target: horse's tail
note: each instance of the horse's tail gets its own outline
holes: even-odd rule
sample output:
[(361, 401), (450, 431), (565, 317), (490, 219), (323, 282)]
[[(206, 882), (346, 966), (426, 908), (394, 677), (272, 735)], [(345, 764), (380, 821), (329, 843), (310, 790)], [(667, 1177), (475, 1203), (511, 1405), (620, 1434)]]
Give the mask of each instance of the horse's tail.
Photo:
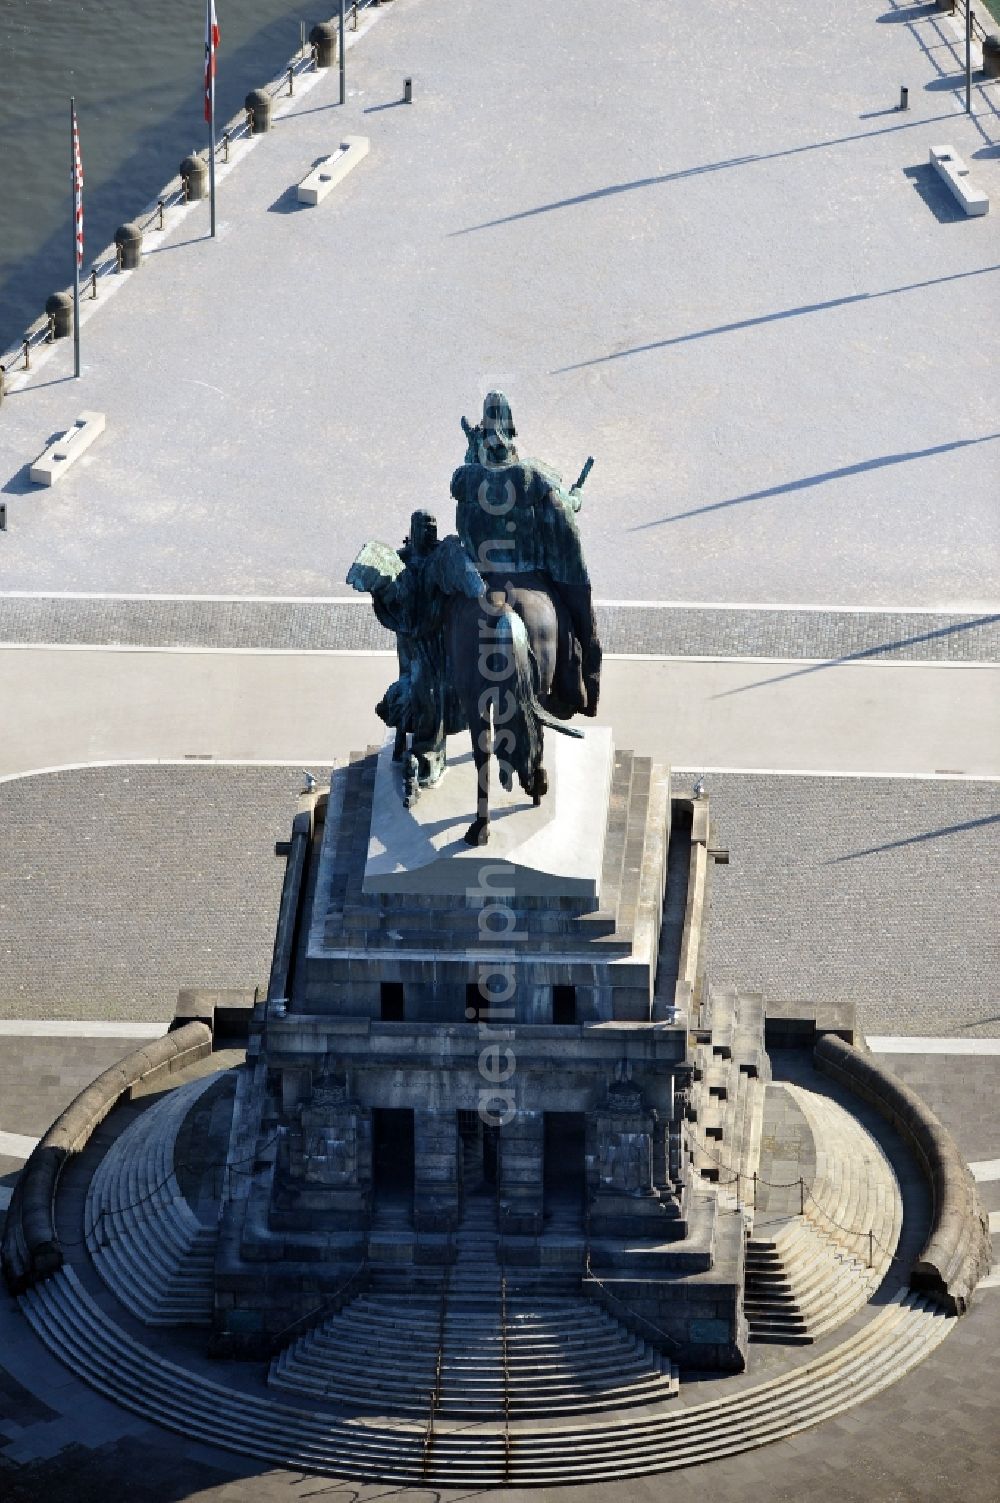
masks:
[[(542, 760), (542, 729), (546, 728), (574, 738), (582, 738), (582, 731), (559, 722), (547, 713), (539, 702), (539, 672), (522, 619), (508, 606), (496, 618), (489, 655), (509, 664), (509, 676), (494, 681), (497, 697), (498, 713), (494, 714), (494, 752), (500, 765), (502, 782), (509, 787), (514, 772), (527, 790), (532, 788), (536, 772)], [(509, 704), (513, 700), (513, 713), (498, 717), (504, 713), (498, 707)]]

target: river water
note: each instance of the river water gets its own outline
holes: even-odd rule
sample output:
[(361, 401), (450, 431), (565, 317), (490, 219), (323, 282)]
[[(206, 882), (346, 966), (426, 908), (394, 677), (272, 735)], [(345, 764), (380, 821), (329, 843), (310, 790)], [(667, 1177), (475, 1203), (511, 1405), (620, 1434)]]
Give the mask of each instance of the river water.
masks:
[[(203, 116), (205, 0), (0, 0), (0, 355), (41, 312), (48, 293), (72, 282), (69, 98), (76, 95), (85, 182), (85, 270), (112, 239), (117, 225), (139, 213), (177, 171), (181, 158), (208, 141)], [(216, 0), (221, 36), (217, 77), (217, 120), (226, 122), (242, 105), (246, 92), (271, 80), (298, 46), (300, 16), (309, 26), (332, 11), (330, 0), (322, 0), (313, 14), (288, 0)]]

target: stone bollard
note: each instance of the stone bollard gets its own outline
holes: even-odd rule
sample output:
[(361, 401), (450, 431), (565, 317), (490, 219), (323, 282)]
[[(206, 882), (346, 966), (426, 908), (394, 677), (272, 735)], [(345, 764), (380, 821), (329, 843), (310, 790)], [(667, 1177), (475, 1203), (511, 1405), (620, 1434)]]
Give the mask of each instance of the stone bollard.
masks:
[(136, 270), (141, 264), (143, 233), (138, 223), (130, 222), (122, 225), (115, 232), (114, 239), (119, 252), (119, 270)]
[(209, 191), (209, 173), (208, 164), (199, 155), (192, 153), (184, 158), (180, 165), (179, 174), (185, 189), (185, 200), (190, 201), (205, 198)]
[(995, 78), (1000, 77), (1000, 33), (989, 33), (984, 40), (982, 50), (984, 72), (987, 76)]
[(262, 89), (254, 89), (245, 98), (245, 108), (252, 116), (251, 134), (256, 135), (265, 133), (271, 128), (271, 116), (272, 102), (270, 96)]
[(309, 34), (309, 40), (316, 50), (316, 64), (318, 68), (332, 67), (336, 63), (337, 55), (338, 26), (332, 21), (316, 22)]
[(45, 312), (51, 320), (52, 337), (56, 339), (67, 337), (73, 332), (73, 296), (67, 292), (55, 292), (47, 298), (45, 305)]

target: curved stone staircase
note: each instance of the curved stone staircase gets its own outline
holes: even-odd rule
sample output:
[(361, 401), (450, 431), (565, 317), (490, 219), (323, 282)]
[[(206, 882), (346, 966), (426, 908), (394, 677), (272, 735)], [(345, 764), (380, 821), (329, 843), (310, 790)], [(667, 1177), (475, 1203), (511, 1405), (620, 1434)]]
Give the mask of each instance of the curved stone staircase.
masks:
[[(678, 1393), (678, 1376), (673, 1364), (595, 1305), (582, 1298), (511, 1297), (505, 1300), (502, 1317), (499, 1298), (446, 1296), (442, 1327), (440, 1301), (365, 1294), (290, 1346), (272, 1362), (268, 1381), (272, 1386), (370, 1410), (375, 1396), (386, 1413), (427, 1417), (432, 1393), (440, 1382), (436, 1410), (444, 1418), (502, 1420), (506, 1403), (513, 1418), (548, 1417), (616, 1410), (664, 1402)], [(441, 1365), (438, 1375), (439, 1333)]]
[(338, 1414), (323, 1407), (277, 1403), (267, 1395), (227, 1386), (169, 1361), (138, 1342), (100, 1310), (69, 1266), (19, 1298), (26, 1318), (51, 1352), (90, 1385), (124, 1407), (180, 1433), (279, 1466), (338, 1476), (403, 1484), (431, 1480), (439, 1484), (486, 1487), (608, 1481), (674, 1469), (735, 1454), (796, 1433), (875, 1395), (920, 1362), (948, 1333), (956, 1321), (921, 1297), (902, 1290), (850, 1339), (776, 1379), (711, 1402), (685, 1406), (681, 1400), (630, 1420), (603, 1416), (594, 1424), (541, 1426), (536, 1420), (506, 1431), (501, 1423), (472, 1424), (439, 1415), (432, 1433), (425, 1421)]
[(174, 1170), (174, 1144), (185, 1117), (216, 1077), (211, 1075), (177, 1087), (143, 1113), (113, 1141), (91, 1180), (85, 1204), (86, 1245), (101, 1277), (118, 1299), (145, 1325), (210, 1325), (213, 1299), (213, 1268), (217, 1230), (199, 1222), (181, 1191)]
[(902, 1227), (902, 1197), (894, 1170), (880, 1146), (855, 1117), (828, 1097), (789, 1082), (769, 1088), (787, 1091), (810, 1127), (817, 1161), (811, 1185), (806, 1184), (802, 1214), (790, 1216), (767, 1236), (750, 1237), (747, 1247), (745, 1308), (752, 1340), (793, 1344), (811, 1342), (843, 1323), (871, 1298), (889, 1270)]

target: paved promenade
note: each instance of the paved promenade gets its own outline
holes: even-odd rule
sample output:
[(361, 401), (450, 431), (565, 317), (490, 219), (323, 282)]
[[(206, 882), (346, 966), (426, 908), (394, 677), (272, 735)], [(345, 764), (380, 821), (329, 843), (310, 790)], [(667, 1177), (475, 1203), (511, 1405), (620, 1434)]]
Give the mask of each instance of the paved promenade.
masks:
[[(474, 0), (394, 0), (349, 55), (348, 105), (338, 108), (333, 73), (297, 100), (220, 186), (220, 239), (209, 242), (204, 203), (176, 223), (84, 329), (84, 380), (67, 381), (71, 350), (57, 347), (0, 413), (0, 479), (11, 528), (0, 540), (0, 583), (7, 588), (333, 594), (366, 531), (398, 540), (416, 504), (450, 514), (447, 481), (464, 448), (457, 419), (495, 382), (509, 389), (525, 446), (572, 476), (593, 451), (583, 524), (598, 593), (613, 598), (801, 601), (985, 609), (998, 599), (996, 355), (991, 330), (1000, 270), (994, 215), (964, 222), (926, 167), (929, 145), (946, 139), (969, 161), (976, 183), (1000, 197), (996, 90), (976, 86), (974, 116), (960, 113), (960, 52), (953, 23), (921, 6), (847, 4), (819, 17), (786, 0), (761, 11), (710, 0), (693, 11), (582, 0), (550, 8), (509, 0), (500, 15)], [(54, 492), (29, 488), (25, 466), (85, 407), (107, 413), (107, 433)], [(372, 154), (321, 208), (297, 209), (293, 184), (349, 131), (370, 135)], [(414, 105), (398, 108), (404, 74), (414, 77)], [(912, 103), (905, 116), (893, 110), (904, 80)]]
[[(727, 768), (922, 776), (941, 773), (983, 777), (1000, 776), (1000, 665), (669, 658), (618, 658), (605, 663), (599, 720), (613, 729), (616, 743), (683, 768)], [(86, 762), (200, 758), (243, 761), (325, 762), (382, 740), (386, 730), (373, 708), (396, 675), (395, 655), (184, 650), (0, 647), (0, 697), (19, 708), (0, 742), (0, 777)]]

